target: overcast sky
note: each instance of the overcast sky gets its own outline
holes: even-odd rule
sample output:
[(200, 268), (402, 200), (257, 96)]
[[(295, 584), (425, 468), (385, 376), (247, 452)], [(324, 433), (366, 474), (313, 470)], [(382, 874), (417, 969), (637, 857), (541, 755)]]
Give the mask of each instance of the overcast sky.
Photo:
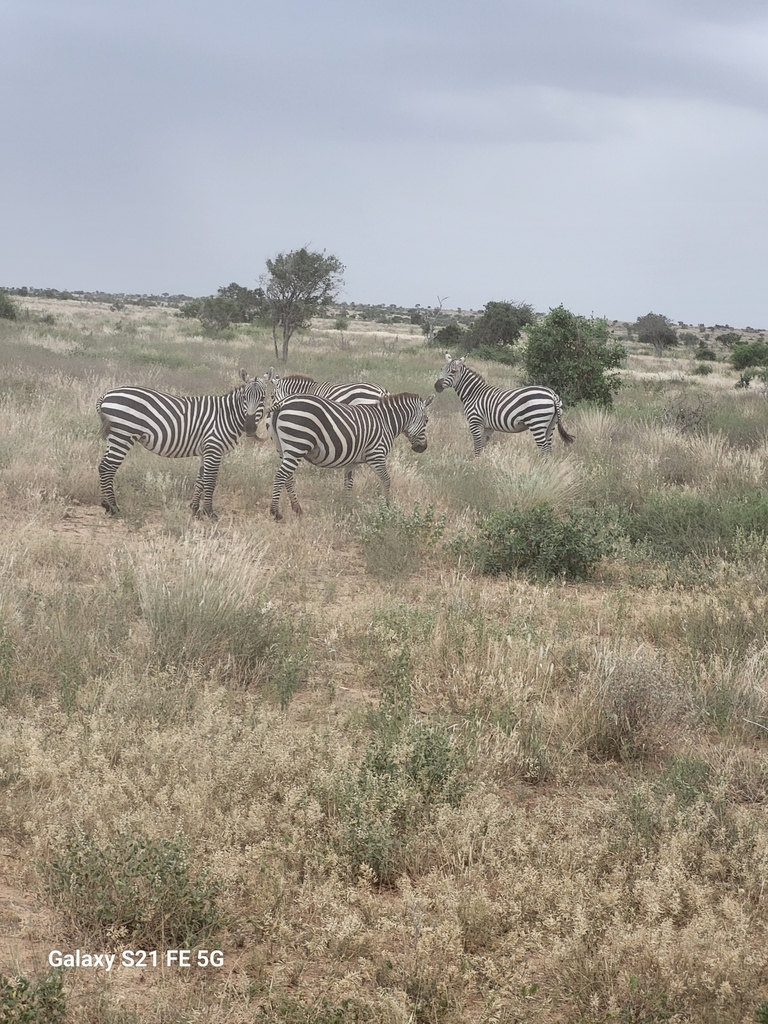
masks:
[(0, 284), (125, 292), (208, 294), (233, 280), (253, 287), (268, 257), (305, 245), (334, 254), (346, 265), (344, 297), (347, 301), (434, 305), (439, 295), (451, 307), (478, 308), (492, 298), (531, 302), (540, 312), (562, 303), (575, 312), (629, 320), (652, 310), (684, 322), (768, 327), (768, 5), (744, 0), (215, 0), (0, 0)]

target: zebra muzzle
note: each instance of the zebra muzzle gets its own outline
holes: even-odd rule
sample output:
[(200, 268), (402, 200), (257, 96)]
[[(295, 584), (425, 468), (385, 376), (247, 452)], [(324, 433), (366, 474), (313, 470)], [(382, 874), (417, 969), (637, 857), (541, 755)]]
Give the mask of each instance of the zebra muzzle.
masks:
[(437, 380), (434, 385), (435, 392), (441, 393), (444, 389), (444, 385), (442, 380)]
[(417, 453), (423, 453), (427, 448), (427, 441), (420, 443), (412, 444), (412, 450)]
[(246, 435), (252, 437), (256, 435), (257, 429), (256, 415), (246, 415), (244, 428)]

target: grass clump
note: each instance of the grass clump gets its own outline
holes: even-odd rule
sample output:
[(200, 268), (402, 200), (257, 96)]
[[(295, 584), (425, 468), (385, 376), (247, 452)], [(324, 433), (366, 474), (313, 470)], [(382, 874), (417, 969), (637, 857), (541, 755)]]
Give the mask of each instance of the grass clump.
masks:
[(611, 542), (602, 518), (589, 510), (574, 510), (561, 517), (549, 504), (542, 503), (528, 509), (495, 509), (480, 520), (478, 536), (474, 543), (458, 545), (466, 550), (474, 567), (483, 574), (493, 576), (521, 573), (534, 580), (543, 581), (558, 577), (570, 580), (587, 579), (592, 575), (597, 563), (611, 551)]
[(581, 713), (579, 723), (580, 745), (594, 760), (642, 761), (656, 750), (681, 718), (683, 706), (675, 685), (674, 671), (657, 659), (641, 654), (629, 656), (602, 657), (589, 673), (589, 678), (581, 696)]
[(104, 941), (122, 939), (136, 943), (149, 950), (169, 943), (187, 947), (206, 941), (221, 926), (216, 904), (219, 887), (205, 876), (191, 878), (187, 845), (181, 838), (154, 840), (144, 835), (119, 832), (113, 842), (100, 843), (90, 834), (77, 830), (70, 835), (49, 866), (47, 889), (54, 902), (64, 909), (76, 926)]
[(9, 978), (0, 973), (0, 1020), (5, 1024), (66, 1024), (67, 1012), (63, 991), (63, 977), (60, 971), (53, 970), (41, 977), (31, 981), (26, 975)]
[(768, 535), (768, 499), (761, 494), (732, 495), (713, 498), (698, 493), (670, 491), (651, 495), (640, 507), (624, 514), (622, 524), (631, 541), (645, 543), (651, 553), (667, 560), (693, 555), (731, 557), (742, 547), (745, 538), (765, 539)]
[(138, 587), (142, 615), (150, 630), (153, 656), (159, 668), (189, 668), (240, 685), (258, 685), (267, 693), (274, 694), (284, 707), (304, 682), (309, 664), (309, 631), (303, 618), (295, 621), (289, 611), (275, 607), (265, 594), (266, 588), (260, 581), (260, 563), (246, 557), (238, 557), (225, 545), (222, 551), (215, 547), (210, 552), (194, 552), (180, 567), (169, 569), (163, 562), (151, 571), (140, 573)]

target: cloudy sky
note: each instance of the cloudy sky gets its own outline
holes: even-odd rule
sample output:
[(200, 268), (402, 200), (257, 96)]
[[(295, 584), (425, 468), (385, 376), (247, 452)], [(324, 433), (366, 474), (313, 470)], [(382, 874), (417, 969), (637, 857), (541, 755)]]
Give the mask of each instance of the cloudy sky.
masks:
[(480, 307), (490, 299), (526, 300), (542, 311), (562, 303), (575, 312), (630, 320), (652, 310), (686, 322), (768, 327), (768, 5), (753, 0), (180, 0), (0, 0), (0, 284), (127, 292), (207, 294), (232, 280), (253, 286), (269, 256), (305, 245), (334, 254), (346, 265), (344, 299), (388, 303)]

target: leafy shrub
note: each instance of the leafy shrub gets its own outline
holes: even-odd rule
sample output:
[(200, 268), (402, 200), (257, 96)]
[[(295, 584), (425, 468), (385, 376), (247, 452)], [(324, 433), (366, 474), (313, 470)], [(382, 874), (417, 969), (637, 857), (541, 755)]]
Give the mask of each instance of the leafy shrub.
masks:
[(751, 367), (760, 366), (768, 366), (768, 345), (762, 342), (753, 342), (745, 344), (735, 344), (730, 355), (730, 360), (734, 368), (740, 371)]
[(32, 982), (24, 974), (11, 979), (0, 973), (0, 1020), (5, 1024), (66, 1024), (67, 1012), (63, 992), (63, 977), (60, 971), (54, 970)]
[(695, 360), (708, 361), (710, 362), (718, 360), (715, 351), (705, 344), (701, 342), (694, 355)]
[(588, 578), (599, 561), (610, 551), (612, 546), (611, 531), (597, 514), (589, 510), (574, 510), (561, 518), (550, 505), (543, 502), (529, 509), (494, 509), (480, 520), (478, 538), (469, 548), (468, 554), (476, 569), (485, 575), (511, 574), (521, 572), (537, 581), (558, 577), (574, 580)]
[(450, 323), (436, 332), (432, 341), (432, 346), (438, 348), (442, 351), (452, 351), (461, 349), (467, 334), (457, 323)]
[(431, 504), (422, 512), (419, 502), (415, 502), (412, 513), (406, 514), (395, 506), (383, 502), (366, 516), (360, 528), (360, 535), (366, 567), (371, 574), (382, 579), (393, 578), (418, 569), (424, 552), (442, 536), (445, 527), (446, 513), (436, 516), (434, 508)]
[(380, 883), (388, 884), (412, 865), (412, 852), (439, 805), (458, 806), (466, 790), (466, 757), (446, 725), (440, 721), (427, 722), (415, 720), (412, 709), (411, 684), (412, 668), (408, 641), (389, 650), (379, 650), (377, 675), (380, 687), (379, 709), (372, 716), (373, 732), (358, 771), (347, 776), (330, 797), (340, 828), (337, 844), (355, 872), (367, 865)]
[(624, 347), (610, 338), (607, 320), (592, 320), (577, 316), (561, 306), (554, 309), (541, 321), (528, 327), (528, 341), (523, 358), (523, 362), (529, 383), (545, 385), (555, 390), (566, 405), (588, 400), (606, 408), (612, 405), (613, 395), (621, 386), (622, 382), (619, 376), (605, 371), (619, 367), (627, 356)]
[(731, 331), (733, 332), (728, 332), (722, 333), (716, 336), (715, 340), (727, 348), (732, 348), (741, 342), (741, 334)]
[(17, 304), (6, 291), (0, 289), (0, 319), (16, 320), (18, 317), (18, 308)]
[[(699, 363), (692, 368), (692, 373), (697, 375), (704, 376), (708, 375), (714, 372), (714, 368), (708, 363)], [(700, 358), (698, 354), (696, 358)]]
[[(463, 350), (478, 356), (480, 348), (492, 353), (498, 349), (510, 349), (519, 338), (523, 328), (534, 322), (534, 314), (532, 306), (526, 303), (517, 304), (505, 301), (491, 301), (485, 304), (483, 313), (475, 320), (469, 331), (464, 334), (462, 341)], [(480, 357), (495, 359), (494, 354)]]
[(104, 941), (118, 936), (149, 949), (165, 944), (187, 947), (203, 942), (219, 928), (220, 921), (216, 906), (219, 887), (202, 875), (195, 879), (190, 878), (188, 850), (181, 838), (153, 840), (145, 836), (120, 832), (113, 843), (100, 844), (89, 834), (79, 831), (70, 835), (49, 867), (48, 892), (79, 927)]

